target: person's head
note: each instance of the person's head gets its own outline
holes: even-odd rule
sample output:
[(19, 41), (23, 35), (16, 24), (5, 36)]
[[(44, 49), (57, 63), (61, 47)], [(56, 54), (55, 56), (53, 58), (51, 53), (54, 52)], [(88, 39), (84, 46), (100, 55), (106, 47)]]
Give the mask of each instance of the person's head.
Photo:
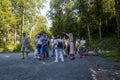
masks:
[(45, 35), (46, 35), (46, 32), (43, 31), (42, 34)]
[(26, 36), (26, 33), (23, 33), (23, 36)]
[(42, 36), (42, 33), (37, 34), (40, 36)]
[(61, 39), (61, 36), (59, 35), (56, 36), (58, 37), (56, 38)]
[(40, 38), (40, 35), (37, 35), (37, 38)]
[(84, 40), (86, 38), (82, 37), (81, 40)]
[(55, 39), (55, 36), (53, 34), (52, 39)]

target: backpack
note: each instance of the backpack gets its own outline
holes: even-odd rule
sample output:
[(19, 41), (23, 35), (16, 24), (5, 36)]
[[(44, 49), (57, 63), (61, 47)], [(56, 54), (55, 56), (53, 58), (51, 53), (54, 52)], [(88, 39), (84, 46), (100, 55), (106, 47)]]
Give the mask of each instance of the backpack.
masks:
[(63, 44), (62, 41), (59, 41), (57, 45), (58, 48), (63, 48)]

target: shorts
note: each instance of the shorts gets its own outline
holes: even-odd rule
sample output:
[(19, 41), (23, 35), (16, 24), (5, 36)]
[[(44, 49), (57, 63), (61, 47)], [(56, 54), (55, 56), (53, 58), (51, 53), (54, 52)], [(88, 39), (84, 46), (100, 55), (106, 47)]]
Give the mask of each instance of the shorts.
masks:
[(30, 51), (29, 47), (21, 47), (21, 51), (25, 51), (26, 53), (30, 53)]
[(85, 47), (81, 47), (78, 53), (81, 54), (85, 53), (86, 52), (86, 48)]

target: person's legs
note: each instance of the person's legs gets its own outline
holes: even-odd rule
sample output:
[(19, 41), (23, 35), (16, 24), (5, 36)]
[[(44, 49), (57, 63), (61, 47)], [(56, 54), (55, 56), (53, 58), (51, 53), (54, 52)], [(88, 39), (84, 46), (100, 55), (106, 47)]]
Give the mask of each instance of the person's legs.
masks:
[(40, 55), (41, 52), (41, 49), (39, 48), (37, 48), (38, 55), (38, 59), (42, 58), (41, 57), (41, 53)]
[(55, 62), (58, 62), (58, 49), (55, 49)]
[(28, 52), (26, 52), (26, 57), (28, 60)]
[(46, 45), (44, 49), (45, 49), (46, 57), (46, 58), (50, 58), (49, 57), (48, 45)]
[(86, 48), (84, 46), (83, 51), (83, 58), (87, 57), (85, 56), (86, 54)]
[(69, 56), (70, 50), (70, 46), (68, 44), (67, 49), (67, 53)]
[(28, 59), (28, 54), (30, 51), (28, 47), (25, 47), (26, 58)]
[(52, 57), (56, 56), (55, 55), (55, 50), (53, 46), (52, 48)]
[(38, 58), (37, 57), (38, 52), (36, 47), (34, 47), (34, 58)]
[(70, 44), (70, 51), (69, 55), (71, 60), (75, 59), (74, 54), (74, 46), (72, 41)]
[(40, 56), (43, 61), (45, 57), (45, 54), (43, 50), (43, 47), (41, 47), (40, 50)]
[(22, 59), (24, 59), (25, 48), (23, 46), (21, 52), (22, 50)]
[(46, 54), (45, 47), (44, 45), (41, 49), (42, 52), (41, 52), (44, 58), (46, 57)]
[(64, 62), (63, 51), (61, 48), (59, 51), (61, 61)]

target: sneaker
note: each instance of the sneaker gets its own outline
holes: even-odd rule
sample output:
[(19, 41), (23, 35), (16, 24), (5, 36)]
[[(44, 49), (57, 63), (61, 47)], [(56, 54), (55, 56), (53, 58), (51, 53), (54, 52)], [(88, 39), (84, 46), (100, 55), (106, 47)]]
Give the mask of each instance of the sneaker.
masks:
[(59, 62), (55, 60), (54, 62)]
[(24, 57), (21, 58), (24, 59)]
[(41, 60), (41, 58), (38, 58), (38, 60)]
[(51, 57), (54, 57), (54, 55), (51, 55)]
[(86, 56), (82, 56), (82, 58), (86, 58)]
[(65, 61), (60, 61), (63, 62)]

